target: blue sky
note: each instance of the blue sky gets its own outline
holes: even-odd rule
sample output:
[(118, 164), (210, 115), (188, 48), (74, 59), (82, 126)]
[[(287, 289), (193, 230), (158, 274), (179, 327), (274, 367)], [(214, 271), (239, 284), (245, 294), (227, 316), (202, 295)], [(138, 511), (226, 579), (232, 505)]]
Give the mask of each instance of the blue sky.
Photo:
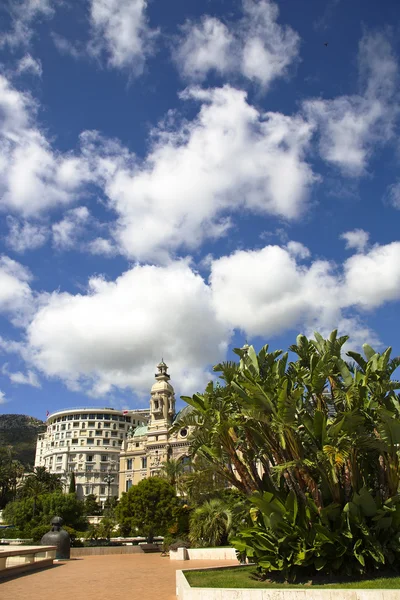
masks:
[(135, 407), (146, 404), (157, 361), (165, 357), (178, 395), (201, 390), (210, 377), (212, 365), (232, 356), (232, 348), (247, 340), (257, 347), (268, 342), (272, 348), (286, 348), (299, 332), (328, 334), (334, 327), (350, 336), (349, 347), (359, 349), (364, 342), (400, 353), (398, 317), (400, 294), (399, 60), (400, 48), (399, 8), (396, 1), (270, 0), (152, 0), (11, 0), (0, 7), (0, 412), (30, 414), (44, 419), (47, 411), (76, 406)]

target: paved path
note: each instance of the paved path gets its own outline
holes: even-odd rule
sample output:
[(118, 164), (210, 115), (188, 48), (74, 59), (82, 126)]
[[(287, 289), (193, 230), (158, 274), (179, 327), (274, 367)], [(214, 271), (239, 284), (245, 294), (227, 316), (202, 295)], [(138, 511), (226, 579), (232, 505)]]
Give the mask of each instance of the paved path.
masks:
[(91, 556), (60, 563), (52, 568), (34, 572), (0, 583), (0, 600), (45, 600), (53, 598), (57, 600), (176, 600), (175, 571), (184, 568), (196, 568), (210, 566), (232, 565), (234, 561), (170, 561), (168, 557), (162, 557), (158, 554), (133, 554), (125, 555)]

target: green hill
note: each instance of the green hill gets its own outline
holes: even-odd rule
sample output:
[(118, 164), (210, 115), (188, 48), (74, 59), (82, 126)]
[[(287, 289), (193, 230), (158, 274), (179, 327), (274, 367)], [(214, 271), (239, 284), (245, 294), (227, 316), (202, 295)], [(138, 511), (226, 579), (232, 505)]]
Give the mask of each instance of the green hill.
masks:
[(36, 441), (38, 433), (45, 431), (45, 423), (38, 419), (26, 415), (14, 414), (5, 414), (0, 416), (0, 446), (11, 446), (13, 451), (13, 458), (18, 460), (26, 467), (33, 467), (34, 463), (36, 445)]

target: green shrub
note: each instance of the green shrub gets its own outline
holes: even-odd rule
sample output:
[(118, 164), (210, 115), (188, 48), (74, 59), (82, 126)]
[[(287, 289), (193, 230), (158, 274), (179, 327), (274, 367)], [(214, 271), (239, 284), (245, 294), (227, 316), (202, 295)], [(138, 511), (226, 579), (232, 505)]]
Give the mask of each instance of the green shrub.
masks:
[(340, 574), (355, 575), (374, 572), (384, 567), (389, 568), (397, 564), (400, 559), (400, 497), (392, 498), (383, 503), (374, 498), (366, 488), (362, 488), (343, 508), (336, 504), (331, 504), (319, 511), (309, 495), (306, 504), (298, 503), (295, 493), (291, 491), (284, 502), (270, 493), (256, 494), (250, 499), (258, 510), (254, 515), (254, 526), (244, 530), (231, 540), (236, 549), (258, 565), (260, 573), (266, 574), (272, 571), (280, 571), (285, 579), (295, 580), (297, 576), (313, 575), (316, 571), (330, 575)]

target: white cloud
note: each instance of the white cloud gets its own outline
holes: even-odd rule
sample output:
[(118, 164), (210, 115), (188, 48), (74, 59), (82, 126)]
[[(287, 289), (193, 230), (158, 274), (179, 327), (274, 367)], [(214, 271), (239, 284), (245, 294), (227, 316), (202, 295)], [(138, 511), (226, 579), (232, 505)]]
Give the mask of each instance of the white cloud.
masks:
[(28, 72), (39, 77), (43, 76), (42, 75), (42, 65), (40, 59), (35, 59), (28, 53), (22, 58), (18, 61), (17, 68), (17, 73), (19, 74)]
[(182, 35), (181, 42), (174, 54), (175, 60), (181, 69), (183, 76), (187, 78), (201, 81), (205, 78), (210, 70), (214, 70), (220, 74), (225, 74), (234, 68), (234, 57), (231, 51), (234, 41), (233, 36), (225, 25), (217, 19), (209, 16), (204, 16), (199, 23), (187, 22), (182, 28)]
[(53, 244), (57, 249), (64, 250), (71, 249), (77, 242), (84, 230), (84, 226), (87, 222), (90, 216), (89, 210), (84, 206), (83, 206), (68, 210), (62, 220), (52, 225)]
[(8, 257), (4, 255), (0, 257), (0, 312), (6, 313), (10, 315), (13, 323), (17, 325), (21, 324), (32, 308), (33, 298), (29, 283), (32, 277), (29, 271), (24, 266)]
[(387, 198), (389, 202), (394, 208), (399, 209), (400, 209), (400, 180), (395, 183), (390, 185), (387, 190)]
[(258, 251), (238, 251), (231, 255), (220, 258), (212, 264), (210, 279), (216, 313), (219, 319), (230, 327), (239, 329), (252, 336), (261, 335), (274, 335), (304, 323), (313, 324), (316, 314), (320, 325), (333, 322), (339, 317), (339, 304), (337, 282), (333, 265), (326, 261), (315, 261), (308, 267), (297, 263), (296, 257), (287, 250), (278, 246), (268, 246)]
[(184, 77), (200, 81), (205, 79), (209, 71), (213, 70), (222, 75), (238, 73), (266, 89), (275, 78), (286, 76), (288, 67), (297, 58), (299, 46), (299, 35), (289, 27), (278, 25), (279, 10), (277, 5), (269, 0), (242, 0), (243, 18), (227, 26), (217, 19), (209, 16), (203, 16), (200, 22), (187, 22), (183, 27), (179, 45), (174, 52), (174, 58)]
[[(29, 381), (29, 371), (38, 370), (47, 376), (60, 378), (70, 388), (96, 396), (109, 393), (113, 387), (134, 389), (137, 394), (145, 394), (151, 384), (154, 365), (163, 354), (169, 364), (174, 380), (185, 393), (202, 388), (209, 377), (209, 365), (224, 358), (230, 338), (236, 329), (251, 337), (261, 336), (267, 339), (291, 329), (302, 330), (308, 335), (317, 330), (326, 335), (336, 327), (341, 334), (350, 333), (351, 340), (347, 347), (356, 348), (363, 342), (379, 345), (378, 336), (363, 323), (364, 312), (400, 299), (400, 242), (379, 246), (352, 256), (340, 265), (311, 257), (306, 247), (297, 242), (290, 242), (285, 246), (270, 245), (258, 250), (241, 250), (214, 260), (210, 257), (210, 277), (208, 283), (191, 267), (189, 261), (172, 261), (166, 266), (134, 265), (113, 282), (97, 276), (90, 279), (85, 293), (57, 293), (40, 295), (26, 325), (24, 342), (11, 342), (0, 339), (0, 349), (16, 353), (27, 363), (28, 375), (15, 377), (22, 383)], [(19, 282), (30, 277), (21, 266), (11, 261), (5, 265)], [(25, 296), (17, 289), (10, 296), (26, 305)]]
[(344, 264), (345, 280), (345, 301), (349, 304), (358, 305), (365, 309), (371, 309), (380, 306), (386, 302), (400, 299), (400, 242), (394, 242), (390, 244), (373, 247), (367, 254), (358, 254), (351, 257)]
[(20, 371), (14, 372), (10, 372), (8, 368), (8, 364), (7, 363), (2, 366), (2, 373), (8, 377), (12, 383), (24, 385), (28, 385), (33, 387), (40, 388), (41, 386), (39, 379), (35, 372), (29, 369), (26, 374)]
[(72, 154), (62, 154), (53, 150), (45, 136), (38, 127), (35, 121), (37, 105), (29, 95), (14, 89), (4, 76), (0, 75), (0, 112), (2, 116), (0, 123), (0, 208), (6, 208), (26, 216), (32, 216), (54, 206), (60, 206), (69, 204), (78, 198), (82, 183), (91, 178), (85, 162)]
[(139, 259), (163, 261), (179, 248), (196, 249), (205, 239), (223, 236), (231, 225), (230, 215), (244, 210), (294, 219), (301, 214), (307, 202), (309, 189), (315, 178), (304, 157), (311, 135), (311, 127), (300, 117), (290, 117), (277, 113), (261, 113), (247, 102), (245, 92), (227, 86), (218, 89), (204, 90), (193, 88), (185, 91), (184, 99), (202, 102), (198, 115), (191, 122), (175, 123), (172, 115), (167, 125), (162, 125), (153, 132), (154, 143), (144, 162), (139, 164), (135, 158), (115, 144), (108, 148), (106, 142), (92, 133), (82, 137), (83, 151), (97, 176), (96, 182), (102, 182), (110, 205), (119, 215), (118, 226), (115, 235), (126, 255)]
[(289, 329), (301, 327), (308, 332), (318, 329), (325, 333), (340, 326), (342, 330), (348, 327), (353, 335), (357, 332), (368, 334), (369, 340), (375, 336), (360, 322), (360, 315), (353, 313), (359, 309), (368, 310), (381, 306), (386, 302), (400, 300), (400, 241), (381, 246), (376, 246), (364, 254), (358, 253), (349, 258), (340, 267), (323, 260), (314, 260), (307, 267), (286, 249), (278, 246), (269, 246), (257, 251), (239, 251), (214, 261), (211, 268), (210, 283), (217, 317), (229, 327), (241, 330), (252, 336), (261, 335), (268, 336), (277, 334)]
[(7, 403), (8, 401), (4, 392), (0, 390), (0, 405)]
[(142, 73), (147, 56), (153, 52), (155, 38), (158, 32), (149, 27), (146, 12), (147, 0), (90, 0), (90, 21), (92, 29), (92, 37), (89, 50), (95, 57), (105, 55), (109, 67), (120, 69), (127, 69), (133, 74), (138, 75)]
[(369, 237), (369, 233), (361, 229), (355, 229), (355, 230), (342, 233), (340, 236), (341, 239), (345, 240), (346, 244), (346, 249), (355, 249), (360, 252), (364, 251), (368, 243)]
[(304, 102), (304, 110), (310, 121), (318, 124), (320, 132), (320, 152), (324, 160), (331, 163), (350, 176), (359, 176), (365, 172), (369, 160), (377, 145), (387, 143), (393, 136), (395, 122), (398, 112), (398, 103), (395, 92), (398, 75), (398, 66), (389, 43), (383, 34), (366, 34), (360, 42), (359, 49), (360, 94), (340, 97), (330, 100), (315, 99)]
[(8, 45), (12, 49), (22, 46), (28, 46), (34, 33), (33, 24), (36, 20), (43, 18), (49, 18), (53, 16), (54, 12), (52, 0), (11, 0), (8, 6), (9, 14), (11, 22), (11, 29), (6, 32), (0, 33), (0, 46)]
[(30, 324), (27, 333), (32, 363), (47, 375), (60, 377), (74, 388), (90, 389), (92, 393), (105, 393), (114, 385), (122, 388), (130, 386), (137, 391), (147, 392), (151, 383), (154, 366), (163, 354), (169, 365), (174, 380), (182, 386), (190, 385), (192, 389), (203, 386), (209, 375), (205, 366), (224, 357), (229, 331), (215, 319), (209, 289), (201, 277), (193, 272), (184, 261), (171, 263), (168, 267), (135, 266), (112, 283), (98, 277), (90, 279), (87, 294), (55, 293), (47, 299)]
[(21, 223), (16, 219), (8, 215), (7, 220), (7, 224), (9, 228), (9, 232), (6, 238), (6, 244), (16, 252), (23, 253), (27, 250), (32, 250), (41, 247), (46, 243), (48, 236), (48, 230), (46, 226), (25, 221)]
[(99, 237), (88, 243), (88, 249), (91, 254), (97, 255), (114, 256), (117, 252), (117, 250), (113, 244), (109, 240), (104, 238)]

